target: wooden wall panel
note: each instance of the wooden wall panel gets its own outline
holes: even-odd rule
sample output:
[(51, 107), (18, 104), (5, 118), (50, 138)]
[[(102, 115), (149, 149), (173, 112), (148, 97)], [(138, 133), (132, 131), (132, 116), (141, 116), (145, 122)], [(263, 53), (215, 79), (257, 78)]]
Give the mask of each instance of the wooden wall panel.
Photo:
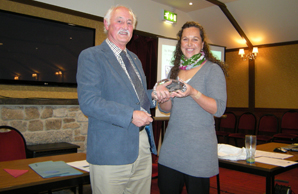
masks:
[(293, 45), (289, 45), (270, 47), (259, 48), (259, 54), (255, 62), (255, 70), (256, 74), (255, 79), (255, 96), (256, 108), (291, 108), (298, 109), (298, 54), (297, 56), (298, 48), (298, 43)]
[(227, 107), (239, 107), (237, 108), (243, 107), (247, 108), (248, 106), (248, 80), (249, 82), (248, 75), (248, 63), (247, 61), (243, 61), (236, 51), (232, 51), (234, 52), (227, 52), (226, 55), (226, 62), (228, 66), (228, 77), (226, 77), (227, 87), (227, 92), (228, 96)]

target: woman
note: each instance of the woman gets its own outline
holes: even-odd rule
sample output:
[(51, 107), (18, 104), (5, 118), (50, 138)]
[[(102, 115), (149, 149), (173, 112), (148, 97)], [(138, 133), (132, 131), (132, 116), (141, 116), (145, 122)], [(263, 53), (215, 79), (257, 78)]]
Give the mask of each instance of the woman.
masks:
[(155, 97), (159, 103), (159, 109), (163, 112), (170, 112), (170, 118), (163, 143), (160, 150), (158, 172), (158, 183), (161, 194), (180, 194), (185, 184), (189, 194), (196, 193), (209, 193), (209, 178), (219, 173), (218, 167), (217, 144), (217, 139), (215, 131), (214, 116), (218, 117), (222, 116), (225, 110), (227, 97), (226, 96), (225, 67), (223, 63), (213, 57), (209, 49), (204, 30), (202, 26), (195, 22), (186, 22), (178, 33), (178, 41), (173, 61), (174, 65), (170, 73), (170, 79), (178, 79), (185, 83), (187, 90), (183, 92), (179, 90), (171, 93), (165, 88), (170, 82), (163, 84), (157, 84), (154, 91)]

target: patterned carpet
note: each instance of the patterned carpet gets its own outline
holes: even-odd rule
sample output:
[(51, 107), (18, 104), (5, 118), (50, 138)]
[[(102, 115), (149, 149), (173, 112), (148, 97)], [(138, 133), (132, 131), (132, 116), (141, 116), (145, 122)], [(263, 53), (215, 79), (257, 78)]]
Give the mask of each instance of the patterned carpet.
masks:
[[(265, 186), (266, 181), (264, 177), (250, 174), (246, 173), (242, 173), (237, 171), (220, 168), (220, 182), (221, 194), (264, 194), (266, 189)], [(298, 194), (298, 167), (287, 172), (275, 176), (276, 184), (290, 186), (292, 190), (292, 194)], [(217, 184), (216, 177), (212, 177), (210, 180), (210, 194), (217, 194)], [(159, 194), (157, 183), (157, 179), (152, 179), (152, 185), (151, 194)], [(187, 194), (186, 189), (185, 188), (181, 194)]]
[[(221, 194), (265, 194), (265, 177), (250, 174), (246, 173), (242, 173), (237, 171), (220, 168), (220, 182)], [(276, 184), (290, 186), (292, 190), (292, 194), (298, 194), (298, 167), (287, 172), (280, 174), (275, 177)], [(216, 177), (212, 177), (210, 180), (210, 194), (217, 194), (217, 184)], [(158, 179), (157, 178), (153, 179), (152, 178), (151, 194), (159, 194), (159, 190), (157, 184)], [(54, 192), (52, 194), (73, 194), (72, 190), (67, 189)], [(92, 194), (91, 190), (90, 185), (84, 185), (84, 194)], [(181, 194), (187, 194), (186, 190), (185, 188)]]

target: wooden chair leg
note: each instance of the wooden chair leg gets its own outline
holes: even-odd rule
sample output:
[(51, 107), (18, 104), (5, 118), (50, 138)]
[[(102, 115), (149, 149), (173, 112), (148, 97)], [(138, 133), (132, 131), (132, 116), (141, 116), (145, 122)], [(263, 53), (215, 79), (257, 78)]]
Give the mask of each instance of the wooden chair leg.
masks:
[(77, 193), (76, 189), (77, 191), (77, 187), (73, 187), (69, 189), (75, 194)]

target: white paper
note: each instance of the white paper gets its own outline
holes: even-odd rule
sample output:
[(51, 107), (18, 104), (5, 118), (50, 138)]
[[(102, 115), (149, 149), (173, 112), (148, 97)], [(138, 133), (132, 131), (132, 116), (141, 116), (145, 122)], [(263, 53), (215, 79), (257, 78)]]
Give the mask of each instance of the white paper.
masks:
[(297, 162), (286, 160), (278, 159), (274, 158), (262, 157), (257, 157), (259, 158), (255, 158), (256, 163), (257, 162), (273, 165), (278, 166), (285, 167), (295, 164), (297, 164)]
[(89, 172), (90, 171), (89, 168), (89, 164), (86, 160), (83, 160), (79, 161), (72, 162), (66, 163), (71, 166), (79, 169), (82, 170)]
[(266, 151), (256, 150), (255, 156), (256, 158), (259, 157), (265, 157), (279, 159), (283, 159), (288, 158), (292, 156), (293, 156), (293, 155), (281, 153), (271, 152)]
[(246, 158), (246, 152), (245, 148), (241, 148), (227, 144), (218, 144), (218, 158), (220, 159), (235, 160), (233, 161), (238, 160), (245, 160)]

